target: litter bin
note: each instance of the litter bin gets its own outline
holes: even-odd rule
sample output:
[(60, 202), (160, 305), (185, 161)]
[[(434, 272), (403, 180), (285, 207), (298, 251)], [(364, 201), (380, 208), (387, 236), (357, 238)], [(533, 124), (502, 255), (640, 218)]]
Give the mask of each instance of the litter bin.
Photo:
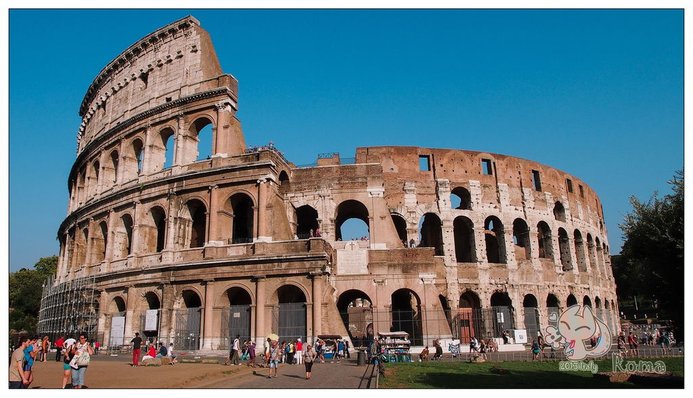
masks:
[(357, 353), (357, 366), (364, 365), (366, 364), (366, 355), (365, 351), (361, 350), (358, 350)]

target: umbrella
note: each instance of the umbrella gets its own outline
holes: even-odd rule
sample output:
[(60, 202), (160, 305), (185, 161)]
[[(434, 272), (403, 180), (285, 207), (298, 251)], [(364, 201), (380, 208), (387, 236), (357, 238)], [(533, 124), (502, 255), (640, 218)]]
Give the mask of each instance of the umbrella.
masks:
[(278, 341), (278, 335), (273, 333), (271, 334), (270, 334), (266, 337), (272, 341)]
[(74, 338), (70, 338), (66, 340), (65, 341), (62, 346), (66, 348), (74, 344), (76, 344), (76, 340)]

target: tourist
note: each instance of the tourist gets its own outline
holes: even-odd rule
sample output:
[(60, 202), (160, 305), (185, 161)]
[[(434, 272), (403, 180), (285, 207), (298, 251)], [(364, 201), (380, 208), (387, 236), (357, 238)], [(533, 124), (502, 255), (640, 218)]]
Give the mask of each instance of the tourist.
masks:
[(76, 351), (75, 356), (77, 358), (77, 368), (72, 368), (72, 380), (73, 388), (80, 389), (84, 384), (85, 376), (90, 360), (90, 356), (94, 354), (93, 349), (88, 340), (86, 334), (83, 333), (79, 335), (79, 340), (76, 345)]
[(345, 342), (344, 343), (345, 347), (344, 347), (346, 358), (350, 359), (350, 344), (348, 339), (343, 341)]
[(239, 360), (240, 358), (240, 335), (237, 335), (233, 341), (232, 349), (231, 354), (232, 352), (231, 359), (231, 363), (236, 366), (240, 364)]
[(486, 351), (487, 353), (487, 346), (486, 342), (482, 339), (480, 342), (479, 351), (480, 354), (479, 357), (485, 359), (483, 360), (487, 360)]
[(173, 343), (170, 343), (169, 346), (168, 350), (167, 355), (170, 359), (170, 365), (173, 365), (178, 362), (177, 361), (176, 359), (177, 357), (174, 353), (174, 348)]
[(9, 368), (9, 389), (19, 389), (26, 388), (30, 382), (24, 372), (24, 350), (28, 347), (30, 340), (28, 336), (24, 335), (19, 337), (19, 347), (12, 352), (10, 365)]
[(141, 348), (142, 340), (137, 331), (134, 338), (130, 341), (133, 345), (132, 360), (132, 366), (139, 366), (139, 361), (141, 352)]
[(255, 362), (256, 360), (256, 345), (254, 341), (249, 339), (248, 350), (249, 359), (247, 363), (247, 366), (255, 368), (256, 364)]
[(286, 345), (286, 341), (281, 341), (283, 342), (279, 345), (280, 351), (280, 359), (279, 357), (280, 363), (285, 363), (287, 352), (286, 353), (287, 348)]
[[(76, 344), (73, 343), (68, 345), (63, 349), (61, 351), (61, 355), (63, 359), (63, 368), (62, 389), (65, 389), (69, 381), (71, 383), (72, 368), (70, 364), (73, 360), (76, 353)], [(75, 339), (69, 339), (74, 340)]]
[(64, 340), (64, 336), (61, 335), (54, 343), (56, 349), (56, 353), (55, 360), (57, 362), (61, 360), (62, 356), (62, 352)]
[(270, 361), (271, 349), (271, 345), (272, 343), (270, 338), (268, 337), (265, 342), (264, 345), (264, 362), (265, 366), (269, 367)]
[(443, 353), (443, 349), (438, 339), (436, 339), (435, 341), (434, 339), (435, 352), (435, 356), (434, 354), (433, 360), (440, 360), (442, 357)]
[(344, 344), (343, 340), (338, 340), (336, 350), (337, 348), (337, 358), (338, 362), (341, 362), (341, 360), (344, 356)]
[[(278, 366), (282, 355), (281, 351), (281, 347), (277, 341), (272, 341), (270, 346), (269, 367), (269, 371), (268, 378), (272, 377), (276, 378), (278, 374)], [(272, 369), (274, 369), (274, 376), (272, 376)]]
[(532, 360), (534, 361), (536, 360), (540, 360), (540, 354), (541, 350), (539, 344), (536, 339), (535, 339), (532, 344), (531, 351), (532, 349)]
[(505, 330), (502, 335), (503, 343), (505, 344), (509, 344), (509, 334), (508, 330)]
[(295, 352), (296, 348), (295, 347), (295, 342), (291, 341), (288, 344), (288, 363), (292, 365), (293, 363), (294, 365)]
[(39, 350), (38, 337), (32, 337), (24, 350), (24, 374), (26, 378), (27, 382), (25, 388), (28, 388), (33, 381), (33, 377), (32, 370), (35, 358)]
[(298, 338), (296, 342), (296, 363), (300, 365), (303, 361), (303, 344), (301, 338)]
[(478, 352), (479, 350), (477, 345), (478, 343), (475, 337), (471, 337), (470, 342), (470, 353), (473, 352)]
[(630, 331), (628, 337), (628, 342), (629, 348), (633, 357), (637, 357), (639, 355), (637, 338), (635, 336), (632, 331)]
[(428, 361), (429, 357), (429, 350), (428, 346), (425, 346), (425, 347), (419, 355), (419, 361)]
[(46, 362), (48, 353), (50, 346), (49, 336), (45, 335), (41, 343), (40, 360), (42, 362)]
[(166, 357), (168, 356), (168, 352), (167, 348), (162, 344), (164, 343), (159, 342), (159, 347), (158, 352), (156, 356), (156, 358), (161, 358)]
[(146, 355), (143, 356), (142, 361), (143, 361), (155, 358), (157, 354), (155, 346), (152, 342), (151, 344), (148, 345), (148, 349)]
[(306, 373), (306, 380), (311, 379), (312, 366), (318, 354), (315, 352), (310, 344), (306, 344), (306, 350), (303, 354), (303, 361), (305, 365)]

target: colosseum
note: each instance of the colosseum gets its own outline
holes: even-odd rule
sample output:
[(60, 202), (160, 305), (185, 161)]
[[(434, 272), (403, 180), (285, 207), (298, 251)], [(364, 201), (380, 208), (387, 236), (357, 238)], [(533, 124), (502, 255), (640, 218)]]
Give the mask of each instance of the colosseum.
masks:
[[(596, 193), (580, 178), (536, 162), (505, 155), (475, 151), (393, 146), (356, 148), (354, 159), (346, 160), (335, 153), (319, 155), (314, 166), (293, 165), (275, 146), (247, 147), (238, 117), (238, 81), (222, 71), (209, 35), (190, 15), (157, 30), (130, 46), (100, 71), (87, 90), (79, 110), (82, 120), (77, 136), (77, 155), (68, 177), (69, 212), (59, 228), (60, 250), (58, 272), (42, 302), (40, 328), (54, 334), (69, 332), (65, 316), (54, 309), (85, 302), (83, 320), (71, 327), (88, 328), (106, 346), (127, 345), (136, 332), (174, 344), (178, 349), (208, 351), (225, 349), (235, 334), (260, 342), (271, 332), (283, 339), (313, 339), (319, 335), (347, 335), (356, 345), (381, 331), (407, 331), (414, 346), (430, 345), (433, 339), (498, 338), (504, 331), (525, 330), (530, 339), (555, 319), (552, 315), (575, 303), (590, 305), (615, 330), (619, 327), (616, 293), (601, 202)], [(342, 240), (344, 224), (355, 220), (364, 224), (366, 237)]]

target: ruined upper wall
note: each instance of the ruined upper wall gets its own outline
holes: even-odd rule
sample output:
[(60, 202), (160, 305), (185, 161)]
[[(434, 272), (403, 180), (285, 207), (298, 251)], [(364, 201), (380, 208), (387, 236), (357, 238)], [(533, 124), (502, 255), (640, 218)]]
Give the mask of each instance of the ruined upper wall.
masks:
[[(217, 88), (220, 80), (216, 80), (223, 73), (208, 33), (200, 27), (199, 21), (189, 16), (165, 26), (146, 36), (121, 53), (102, 70), (89, 87), (81, 105), (79, 113), (82, 119), (78, 134), (78, 153), (82, 151), (88, 143), (101, 134), (131, 117), (163, 104), (198, 93)], [(232, 95), (237, 98), (237, 81), (231, 77), (231, 86)]]

